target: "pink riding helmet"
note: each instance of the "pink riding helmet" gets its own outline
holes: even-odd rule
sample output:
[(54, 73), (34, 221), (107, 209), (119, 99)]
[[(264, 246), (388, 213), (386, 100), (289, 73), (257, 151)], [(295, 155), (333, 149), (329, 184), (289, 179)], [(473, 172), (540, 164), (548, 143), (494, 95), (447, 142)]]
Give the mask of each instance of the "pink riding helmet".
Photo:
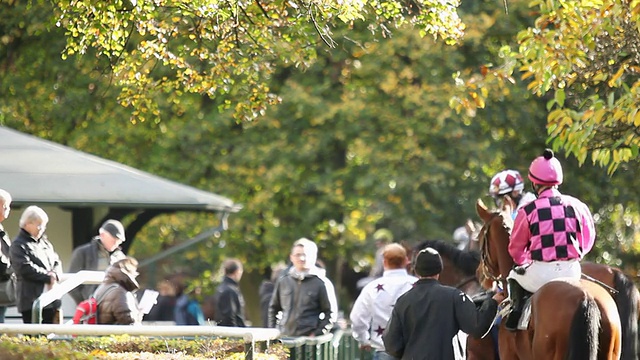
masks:
[(524, 182), (522, 177), (517, 170), (505, 170), (498, 173), (491, 179), (489, 193), (494, 198), (498, 196), (513, 192), (514, 191), (522, 191), (524, 188)]
[(543, 155), (534, 159), (529, 168), (528, 178), (534, 183), (540, 185), (560, 185), (563, 181), (563, 171), (560, 163), (557, 158), (554, 157), (554, 152), (550, 149), (545, 149)]

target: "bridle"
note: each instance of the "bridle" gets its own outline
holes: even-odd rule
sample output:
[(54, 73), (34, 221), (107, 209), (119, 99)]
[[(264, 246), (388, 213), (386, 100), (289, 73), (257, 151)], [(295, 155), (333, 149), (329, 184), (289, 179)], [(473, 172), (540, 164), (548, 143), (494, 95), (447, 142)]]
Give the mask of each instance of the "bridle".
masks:
[[(489, 242), (489, 232), (491, 224), (496, 217), (501, 215), (497, 212), (494, 212), (489, 220), (485, 222), (480, 231), (479, 237), (481, 244), (480, 243), (481, 250), (480, 254), (481, 258), (481, 267), (483, 276), (495, 282), (502, 282), (505, 280), (499, 270), (499, 267), (496, 261), (491, 257)], [(494, 275), (496, 273), (499, 275)]]
[(473, 276), (469, 276), (463, 279), (458, 283), (455, 286), (455, 288), (460, 289), (462, 288), (473, 281), (477, 281), (477, 279), (475, 275)]

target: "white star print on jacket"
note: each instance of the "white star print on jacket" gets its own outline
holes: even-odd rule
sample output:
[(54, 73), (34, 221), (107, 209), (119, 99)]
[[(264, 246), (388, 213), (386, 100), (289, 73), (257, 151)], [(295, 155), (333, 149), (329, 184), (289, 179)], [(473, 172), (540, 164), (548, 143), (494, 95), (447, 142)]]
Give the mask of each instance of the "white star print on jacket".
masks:
[(409, 275), (405, 269), (384, 270), (383, 276), (369, 283), (365, 286), (354, 304), (350, 314), (350, 319), (352, 323), (352, 333), (354, 338), (359, 342), (361, 346), (370, 345), (375, 351), (384, 351), (384, 346), (382, 340), (382, 335), (389, 319), (396, 301), (399, 297), (411, 288), (418, 278)]

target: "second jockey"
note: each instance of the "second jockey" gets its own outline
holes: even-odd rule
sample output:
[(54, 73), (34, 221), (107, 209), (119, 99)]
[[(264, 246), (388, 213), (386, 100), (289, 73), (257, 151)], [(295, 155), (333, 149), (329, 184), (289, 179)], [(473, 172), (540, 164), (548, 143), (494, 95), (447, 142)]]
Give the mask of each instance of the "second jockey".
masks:
[(520, 173), (516, 170), (503, 170), (492, 177), (489, 189), (489, 194), (494, 200), (497, 207), (502, 208), (503, 203), (506, 201), (510, 202), (514, 211), (512, 215), (513, 220), (518, 209), (536, 199), (536, 197), (533, 193), (524, 191), (524, 182)]
[(505, 327), (510, 330), (515, 330), (523, 309), (524, 290), (534, 293), (547, 282), (560, 277), (569, 277), (579, 279), (581, 275), (580, 261), (593, 247), (596, 235), (593, 218), (588, 206), (581, 201), (571, 196), (561, 194), (557, 188), (563, 181), (563, 171), (561, 165), (551, 149), (546, 149), (543, 155), (534, 159), (529, 168), (528, 177), (537, 196), (535, 200), (517, 210), (508, 250), (516, 265), (508, 277), (508, 290), (512, 305), (512, 310), (505, 323)]

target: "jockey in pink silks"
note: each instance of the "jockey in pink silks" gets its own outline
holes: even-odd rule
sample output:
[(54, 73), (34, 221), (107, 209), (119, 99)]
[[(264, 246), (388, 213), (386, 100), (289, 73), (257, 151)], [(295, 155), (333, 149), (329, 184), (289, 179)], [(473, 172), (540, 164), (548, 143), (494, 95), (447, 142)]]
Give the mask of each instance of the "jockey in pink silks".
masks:
[(524, 290), (533, 293), (546, 283), (556, 278), (565, 277), (579, 279), (581, 275), (580, 261), (593, 247), (596, 234), (592, 215), (588, 207), (581, 201), (573, 197), (560, 193), (557, 188), (563, 181), (563, 172), (560, 163), (551, 150), (546, 148), (543, 155), (535, 159), (530, 165), (528, 177), (538, 198), (517, 210), (510, 239), (509, 252), (516, 265), (508, 277), (509, 295), (512, 302), (512, 311), (508, 317), (505, 325), (508, 330), (515, 330), (523, 309)]

